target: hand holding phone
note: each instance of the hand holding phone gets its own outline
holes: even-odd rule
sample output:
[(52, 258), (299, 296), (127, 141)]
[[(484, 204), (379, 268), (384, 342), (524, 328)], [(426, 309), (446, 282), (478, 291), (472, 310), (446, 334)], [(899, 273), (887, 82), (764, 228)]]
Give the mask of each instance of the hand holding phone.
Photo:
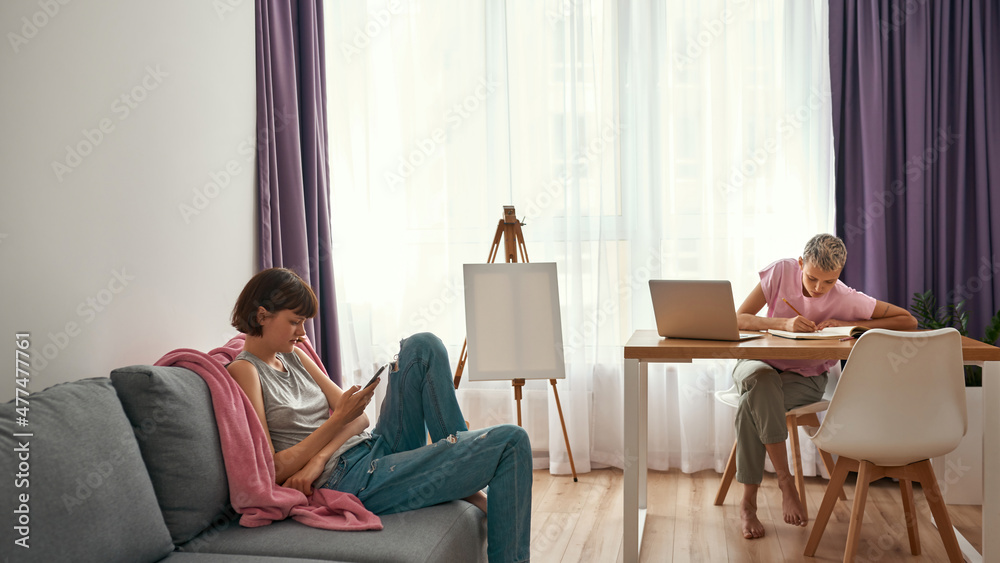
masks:
[(385, 370), (388, 364), (385, 364), (377, 370), (373, 377), (366, 383), (362, 390), (366, 389), (376, 383), (376, 381), (384, 370)]

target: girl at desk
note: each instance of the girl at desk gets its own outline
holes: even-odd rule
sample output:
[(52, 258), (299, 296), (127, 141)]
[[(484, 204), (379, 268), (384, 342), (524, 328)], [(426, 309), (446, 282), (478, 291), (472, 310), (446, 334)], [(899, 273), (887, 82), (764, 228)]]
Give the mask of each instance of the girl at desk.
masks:
[[(736, 416), (736, 478), (744, 487), (740, 508), (742, 532), (746, 539), (764, 537), (764, 528), (757, 516), (757, 493), (763, 477), (765, 453), (770, 457), (782, 496), (782, 507), (785, 523), (804, 527), (808, 520), (789, 469), (785, 446), (787, 435), (785, 414), (788, 410), (823, 399), (828, 377), (827, 372), (838, 360), (739, 360), (732, 375), (741, 394)], [(779, 329), (796, 332), (811, 332), (828, 327), (852, 325), (908, 331), (917, 327), (917, 320), (905, 309), (873, 298), (849, 287), (838, 279), (848, 256), (841, 238), (821, 233), (808, 241), (800, 258), (778, 260), (759, 271), (760, 281), (737, 310), (739, 330)], [(767, 304), (767, 317), (756, 315)]]

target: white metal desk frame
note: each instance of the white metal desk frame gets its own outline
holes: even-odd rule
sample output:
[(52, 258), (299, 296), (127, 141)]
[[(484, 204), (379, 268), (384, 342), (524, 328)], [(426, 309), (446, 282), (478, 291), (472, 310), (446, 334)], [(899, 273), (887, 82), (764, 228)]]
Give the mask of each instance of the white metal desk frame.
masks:
[[(648, 392), (648, 363), (690, 363), (690, 360), (624, 359), (624, 455), (623, 534), (623, 558), (625, 563), (638, 563), (647, 512), (647, 472)], [(982, 554), (976, 552), (972, 545), (955, 529), (965, 560), (971, 563), (1000, 560), (1000, 534), (990, 534), (985, 531), (1000, 529), (1000, 481), (989, 477), (1000, 474), (1000, 361), (966, 361), (966, 365), (983, 365), (983, 465)]]

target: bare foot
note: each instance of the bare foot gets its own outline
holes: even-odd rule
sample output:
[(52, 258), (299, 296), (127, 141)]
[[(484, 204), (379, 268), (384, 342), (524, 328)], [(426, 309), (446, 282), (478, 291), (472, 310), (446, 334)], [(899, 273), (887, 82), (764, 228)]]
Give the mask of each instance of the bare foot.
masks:
[(742, 527), (742, 531), (744, 539), (754, 539), (764, 537), (765, 531), (763, 526), (757, 516), (757, 505), (745, 500), (740, 504), (740, 516)]
[(786, 479), (778, 478), (779, 488), (782, 494), (782, 505), (784, 520), (788, 524), (805, 527), (808, 523), (808, 519), (805, 508), (802, 506), (799, 495), (792, 477), (788, 476)]

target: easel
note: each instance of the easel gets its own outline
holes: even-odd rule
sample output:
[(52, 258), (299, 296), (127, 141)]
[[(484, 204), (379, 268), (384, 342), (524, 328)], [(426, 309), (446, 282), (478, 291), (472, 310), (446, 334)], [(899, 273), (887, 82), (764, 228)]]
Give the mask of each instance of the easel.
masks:
[[(505, 240), (505, 263), (518, 263), (518, 253), (524, 263), (528, 263), (528, 258), (521, 228), (522, 223), (516, 219), (515, 208), (511, 206), (503, 206), (503, 218), (499, 221), (487, 262), (495, 264), (501, 237)], [(574, 482), (578, 481), (573, 458), (555, 379), (550, 380), (560, 420), (571, 467)], [(516, 402), (518, 426), (522, 426), (521, 409), (522, 389), (525, 383), (525, 379), (514, 379), (512, 383)], [(468, 356), (466, 339), (463, 344), (457, 365), (454, 380), (454, 387), (458, 389), (464, 367)]]

